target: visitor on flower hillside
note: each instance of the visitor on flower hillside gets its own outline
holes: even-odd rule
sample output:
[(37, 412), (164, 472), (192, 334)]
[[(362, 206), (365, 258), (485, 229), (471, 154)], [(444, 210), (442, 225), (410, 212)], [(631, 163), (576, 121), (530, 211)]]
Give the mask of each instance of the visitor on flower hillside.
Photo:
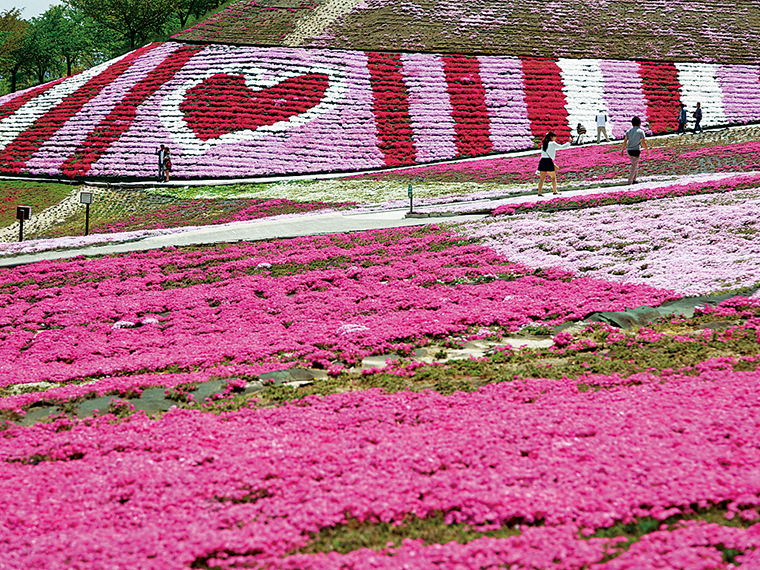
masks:
[(676, 132), (678, 134), (685, 134), (685, 127), (687, 122), (687, 118), (686, 105), (682, 103), (680, 105), (680, 110), (678, 118), (678, 128)]
[(607, 143), (609, 140), (606, 129), (607, 122), (608, 118), (604, 110), (600, 109), (596, 116), (597, 132), (597, 143), (600, 143), (601, 136), (603, 133)]
[(632, 128), (627, 131), (624, 137), (623, 146), (621, 150), (621, 155), (627, 150), (631, 163), (628, 179), (628, 185), (636, 184), (642, 145), (647, 151), (647, 156), (649, 156), (649, 149), (645, 137), (645, 133), (641, 128), (641, 119), (637, 116), (632, 118)]
[(538, 196), (542, 196), (543, 185), (548, 173), (552, 181), (553, 193), (558, 194), (556, 182), (556, 168), (554, 162), (557, 150), (569, 148), (573, 140), (570, 140), (566, 143), (561, 145), (556, 142), (557, 135), (553, 132), (547, 133), (542, 142), (541, 158), (539, 162), (538, 169), (540, 176), (538, 188)]
[(161, 144), (159, 148), (155, 152), (156, 155), (158, 155), (158, 177), (157, 179), (159, 182), (165, 180), (164, 167), (165, 162), (167, 149), (164, 144)]
[(165, 158), (163, 167), (164, 171), (165, 179), (164, 177), (164, 182), (168, 182), (171, 170), (172, 170), (172, 166), (170, 152), (169, 148), (165, 148)]
[(696, 105), (696, 109), (693, 114), (694, 120), (695, 118), (695, 123), (693, 133), (702, 132), (703, 130), (700, 123), (703, 115), (701, 107), (701, 103), (698, 102)]
[(576, 142), (577, 145), (582, 145), (587, 131), (585, 127), (582, 123), (578, 123), (577, 127), (576, 128), (577, 137)]

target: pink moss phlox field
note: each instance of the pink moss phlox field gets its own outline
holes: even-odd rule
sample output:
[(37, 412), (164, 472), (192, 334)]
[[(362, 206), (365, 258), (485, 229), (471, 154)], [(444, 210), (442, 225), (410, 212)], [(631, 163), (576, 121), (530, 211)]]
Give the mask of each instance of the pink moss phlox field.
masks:
[[(635, 562), (664, 556), (675, 569), (703, 554), (713, 559), (720, 545), (743, 552), (758, 546), (758, 524), (746, 529), (687, 523), (669, 534), (651, 533), (621, 557), (602, 563), (619, 539), (581, 539), (579, 535), (646, 516), (661, 519), (716, 505), (748, 521), (760, 504), (760, 435), (756, 389), (760, 373), (716, 370), (693, 376), (638, 376), (634, 383), (600, 379), (606, 390), (579, 392), (576, 380), (517, 380), (484, 387), (475, 393), (444, 396), (433, 392), (384, 394), (377, 390), (310, 398), (298, 404), (271, 409), (248, 408), (218, 415), (175, 409), (156, 421), (139, 414), (117, 424), (108, 416), (80, 421), (61, 420), (31, 427), (9, 427), (0, 438), (0, 526), (3, 530), (3, 562), (13, 568), (103, 567), (184, 568), (209, 562), (225, 569), (243, 561), (273, 568), (340, 568), (345, 561), (361, 567), (391, 567), (396, 555), (419, 561), (409, 567), (426, 568), (446, 559), (460, 561), (462, 568), (494, 567), (505, 560), (526, 568), (603, 569), (644, 568)], [(409, 515), (424, 518), (436, 514), (480, 529), (519, 524), (523, 536), (426, 547), (414, 541), (380, 552), (286, 556), (307, 541), (307, 534), (348, 521), (395, 522)]]
[(656, 199), (728, 192), (735, 190), (737, 186), (758, 185), (760, 181), (760, 174), (746, 175), (738, 174), (732, 178), (701, 182), (694, 182), (661, 187), (636, 189), (635, 187), (621, 191), (586, 195), (575, 197), (560, 197), (540, 202), (528, 202), (504, 205), (494, 209), (493, 216), (507, 215), (525, 211), (569, 207), (589, 208), (618, 203), (631, 203), (648, 200)]
[(592, 311), (658, 304), (677, 295), (643, 285), (613, 284), (554, 270), (533, 270), (509, 263), (486, 247), (461, 241), (455, 234), (432, 229), (377, 230), (348, 236), (337, 235), (183, 251), (170, 249), (107, 258), (46, 262), (5, 270), (0, 277), (0, 386), (40, 381), (65, 382), (156, 372), (219, 371), (225, 375), (258, 374), (261, 369), (250, 366), (296, 363), (329, 367), (336, 360), (350, 365), (373, 353), (410, 350), (434, 338), (466, 333), (469, 328), (494, 325), (511, 331), (537, 319), (550, 324), (581, 318)]
[[(290, 556), (281, 562), (270, 564), (267, 568), (287, 570), (298, 570), (305, 568), (316, 570), (336, 570), (341, 568), (374, 569), (418, 568), (423, 569), (450, 568), (479, 570), (504, 568), (537, 569), (645, 570), (656, 568), (671, 570), (722, 570), (732, 568), (725, 563), (722, 552), (729, 549), (747, 553), (736, 557), (736, 562), (745, 564), (740, 568), (754, 568), (760, 561), (760, 530), (757, 525), (748, 529), (725, 527), (715, 524), (699, 524), (694, 521), (686, 521), (680, 528), (652, 532), (633, 544), (627, 552), (615, 548), (614, 542), (603, 539), (578, 540), (572, 529), (561, 527), (539, 527), (525, 528), (521, 536), (505, 539), (481, 538), (464, 545), (455, 543), (424, 545), (422, 540), (407, 540), (398, 548), (388, 548), (382, 555), (367, 549), (358, 550), (345, 555), (332, 553), (322, 557), (303, 555)], [(596, 563), (606, 555), (610, 556), (620, 554), (611, 561)]]
[[(759, 200), (756, 179), (739, 176), (711, 183), (694, 183), (667, 191), (666, 197), (629, 204), (611, 205), (553, 213), (549, 217), (541, 209), (458, 227), (465, 236), (479, 239), (510, 260), (534, 267), (561, 267), (566, 270), (615, 282), (645, 284), (675, 291), (683, 295), (699, 295), (758, 286), (760, 282), (760, 266), (757, 262), (760, 251), (754, 227), (757, 221), (756, 211)], [(707, 194), (684, 196), (690, 187), (693, 192), (708, 190)], [(557, 205), (577, 202), (558, 198)], [(628, 199), (628, 193), (621, 195), (621, 202)], [(647, 196), (650, 192), (643, 190), (640, 195)]]

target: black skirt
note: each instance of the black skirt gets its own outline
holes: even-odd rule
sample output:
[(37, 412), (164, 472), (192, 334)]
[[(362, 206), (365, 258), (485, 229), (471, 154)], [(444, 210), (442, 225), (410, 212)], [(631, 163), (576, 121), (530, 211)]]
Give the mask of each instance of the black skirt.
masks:
[(552, 159), (544, 157), (540, 159), (538, 167), (538, 171), (543, 172), (555, 172), (555, 167)]

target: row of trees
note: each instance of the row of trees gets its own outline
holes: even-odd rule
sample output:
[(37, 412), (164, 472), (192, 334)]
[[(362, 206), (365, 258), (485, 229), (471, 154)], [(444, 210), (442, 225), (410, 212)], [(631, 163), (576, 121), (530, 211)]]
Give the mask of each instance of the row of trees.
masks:
[(20, 9), (12, 9), (0, 13), (0, 92), (11, 92), (77, 72), (131, 50), (155, 39), (164, 39), (167, 35), (182, 29), (193, 19), (198, 19), (223, 4), (225, 0), (65, 0), (67, 4), (52, 6), (41, 16), (27, 20), (22, 19)]

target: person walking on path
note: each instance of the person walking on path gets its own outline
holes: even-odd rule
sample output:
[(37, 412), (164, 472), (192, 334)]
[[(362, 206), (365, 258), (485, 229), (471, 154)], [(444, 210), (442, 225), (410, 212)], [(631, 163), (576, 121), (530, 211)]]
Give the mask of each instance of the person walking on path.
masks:
[(687, 120), (686, 104), (680, 103), (680, 112), (678, 118), (678, 128), (676, 132), (678, 134), (685, 134), (685, 128)]
[(704, 132), (700, 124), (702, 119), (702, 113), (701, 104), (698, 102), (696, 105), (696, 109), (693, 114), (693, 116), (695, 119), (695, 123), (693, 132), (695, 135), (698, 131), (700, 132)]
[(641, 122), (640, 117), (636, 116), (632, 118), (632, 128), (627, 131), (624, 137), (623, 146), (621, 150), (621, 155), (627, 150), (631, 163), (627, 184), (630, 185), (635, 184), (638, 172), (639, 162), (641, 154), (641, 145), (647, 150), (647, 156), (649, 156), (649, 150), (645, 138), (645, 134), (641, 127)]
[(607, 143), (609, 140), (606, 129), (607, 120), (607, 116), (601, 108), (596, 116), (597, 132), (597, 144), (601, 143), (600, 142), (602, 132)]
[(167, 147), (162, 143), (159, 148), (155, 152), (158, 156), (158, 182), (164, 181), (165, 177), (164, 166), (167, 153)]
[(548, 173), (551, 179), (554, 194), (558, 194), (556, 183), (556, 168), (554, 162), (557, 150), (565, 149), (571, 146), (572, 140), (562, 145), (555, 142), (557, 137), (556, 133), (550, 131), (544, 138), (542, 142), (542, 146), (541, 157), (539, 162), (538, 169), (540, 176), (538, 188), (538, 197), (543, 196), (542, 191), (544, 182)]

